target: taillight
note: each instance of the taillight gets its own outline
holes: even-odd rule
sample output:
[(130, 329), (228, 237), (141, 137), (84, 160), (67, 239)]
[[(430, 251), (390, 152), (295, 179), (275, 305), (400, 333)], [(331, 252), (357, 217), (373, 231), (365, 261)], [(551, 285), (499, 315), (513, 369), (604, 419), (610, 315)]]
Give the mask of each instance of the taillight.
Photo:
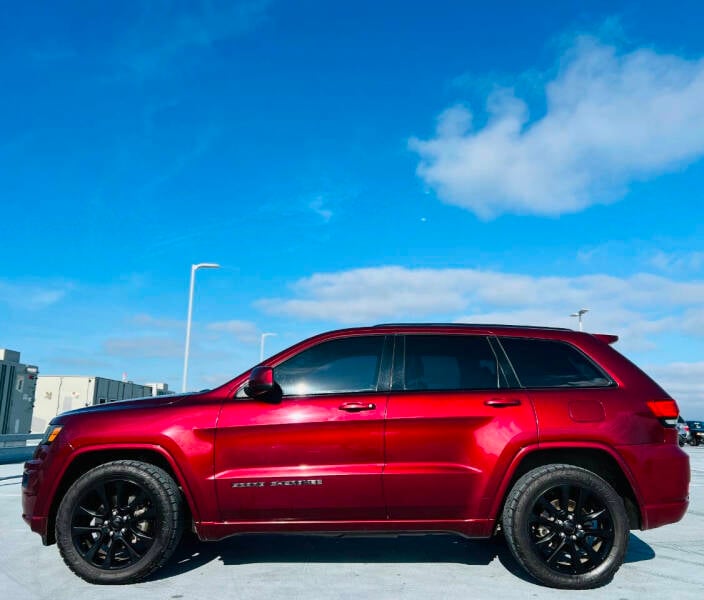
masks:
[(675, 400), (671, 399), (658, 399), (645, 401), (648, 407), (656, 418), (660, 420), (662, 424), (673, 428), (677, 422), (677, 418), (679, 414), (679, 409)]

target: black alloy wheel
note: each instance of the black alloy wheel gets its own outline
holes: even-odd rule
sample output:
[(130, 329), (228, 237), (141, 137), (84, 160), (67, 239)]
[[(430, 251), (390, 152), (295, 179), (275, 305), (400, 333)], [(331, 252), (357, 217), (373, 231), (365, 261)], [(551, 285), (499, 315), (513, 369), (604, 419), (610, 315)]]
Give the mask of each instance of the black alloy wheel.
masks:
[(606, 559), (613, 545), (615, 533), (612, 516), (604, 502), (587, 488), (577, 485), (564, 484), (549, 489), (539, 496), (533, 507), (528, 521), (531, 540), (534, 549), (544, 560), (546, 565), (556, 571), (573, 575), (582, 574), (592, 570), (602, 564)]
[(73, 511), (71, 522), (71, 534), (75, 548), (84, 560), (96, 567), (104, 570), (119, 569), (132, 565), (141, 559), (153, 545), (155, 532), (158, 526), (154, 499), (150, 493), (133, 480), (115, 479), (97, 482), (86, 490)]
[(103, 584), (120, 584), (140, 581), (167, 561), (179, 542), (183, 527), (183, 514), (181, 492), (169, 474), (153, 464), (131, 460), (107, 462), (89, 471), (74, 482), (62, 499), (56, 517), (56, 540), (63, 559), (74, 572), (88, 582)]
[(508, 545), (515, 558), (537, 580), (552, 587), (568, 589), (587, 589), (601, 586), (610, 581), (623, 562), (629, 537), (629, 523), (623, 500), (609, 483), (591, 471), (571, 465), (557, 464), (539, 467), (522, 476), (513, 487), (506, 499), (502, 524)]

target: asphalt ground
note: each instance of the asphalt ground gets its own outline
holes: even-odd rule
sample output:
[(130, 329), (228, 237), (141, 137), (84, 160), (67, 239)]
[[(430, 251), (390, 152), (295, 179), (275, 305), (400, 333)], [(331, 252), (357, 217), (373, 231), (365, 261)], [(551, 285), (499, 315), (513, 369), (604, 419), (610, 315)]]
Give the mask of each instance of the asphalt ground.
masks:
[[(0, 464), (0, 598), (9, 600), (118, 599), (277, 599), (402, 599), (567, 598), (567, 592), (542, 587), (525, 576), (501, 539), (471, 541), (448, 535), (403, 536), (383, 538), (252, 535), (235, 537), (216, 543), (201, 543), (191, 537), (185, 538), (168, 564), (145, 582), (128, 586), (94, 586), (74, 576), (63, 563), (56, 546), (44, 547), (21, 519), (20, 488), (22, 463)], [(632, 533), (625, 563), (609, 585), (595, 590), (568, 593), (570, 598), (635, 599), (643, 600), (704, 598), (704, 446), (686, 449), (692, 461), (691, 505), (682, 522), (649, 531)]]

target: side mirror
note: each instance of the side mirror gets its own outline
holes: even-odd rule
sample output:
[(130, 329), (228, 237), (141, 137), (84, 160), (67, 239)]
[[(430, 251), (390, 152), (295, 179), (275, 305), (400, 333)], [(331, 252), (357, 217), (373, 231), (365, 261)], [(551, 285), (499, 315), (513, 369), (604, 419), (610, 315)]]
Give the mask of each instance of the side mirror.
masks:
[(244, 389), (244, 393), (251, 398), (260, 398), (268, 394), (273, 390), (275, 386), (272, 368), (267, 366), (258, 366), (253, 369), (251, 373), (248, 381)]

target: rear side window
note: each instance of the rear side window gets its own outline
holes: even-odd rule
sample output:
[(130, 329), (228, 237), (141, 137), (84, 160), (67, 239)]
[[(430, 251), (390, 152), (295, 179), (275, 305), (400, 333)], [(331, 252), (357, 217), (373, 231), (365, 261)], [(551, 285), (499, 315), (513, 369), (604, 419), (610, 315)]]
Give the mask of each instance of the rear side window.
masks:
[(498, 387), (503, 379), (497, 364), (497, 360), (486, 338), (481, 336), (437, 335), (407, 335), (405, 343), (404, 378), (404, 390), (451, 390), (494, 389)]
[(613, 385), (613, 381), (584, 354), (569, 344), (560, 341), (523, 338), (501, 338), (500, 340), (522, 385), (529, 388), (576, 387), (599, 387)]

